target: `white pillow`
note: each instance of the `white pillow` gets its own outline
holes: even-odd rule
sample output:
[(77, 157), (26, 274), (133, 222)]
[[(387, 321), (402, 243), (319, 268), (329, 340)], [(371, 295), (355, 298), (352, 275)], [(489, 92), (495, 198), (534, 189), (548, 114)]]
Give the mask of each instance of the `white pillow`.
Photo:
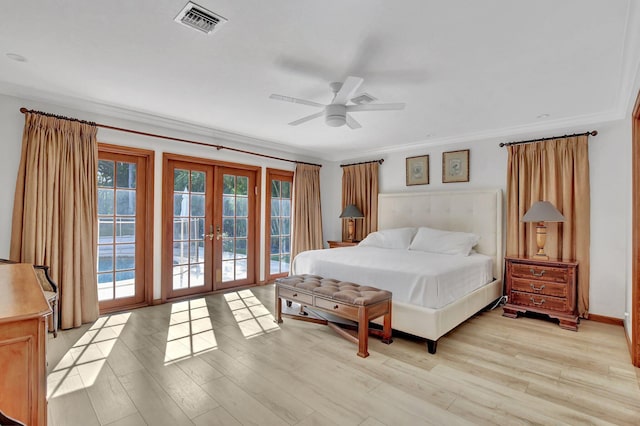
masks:
[(478, 235), (470, 233), (447, 231), (434, 229), (425, 227), (420, 227), (410, 245), (409, 250), (414, 250), (453, 255), (466, 256), (470, 254), (472, 247), (476, 245), (480, 238)]
[(417, 232), (417, 228), (411, 227), (399, 228), (383, 230), (371, 233), (357, 245), (361, 246), (366, 246), (393, 249), (408, 249), (414, 236)]

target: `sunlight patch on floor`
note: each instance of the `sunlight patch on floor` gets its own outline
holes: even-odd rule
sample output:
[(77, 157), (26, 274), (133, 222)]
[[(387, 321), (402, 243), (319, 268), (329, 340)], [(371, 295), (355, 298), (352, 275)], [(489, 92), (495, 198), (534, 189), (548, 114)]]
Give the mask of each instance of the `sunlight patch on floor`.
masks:
[(57, 365), (48, 375), (48, 398), (53, 398), (90, 387), (94, 384), (100, 373), (117, 340), (125, 326), (131, 314), (123, 313), (100, 317), (65, 354)]
[(250, 289), (227, 293), (224, 296), (227, 303), (232, 312), (237, 323), (244, 337), (248, 339), (254, 337), (274, 331), (279, 330), (280, 328), (269, 311), (257, 298)]
[(169, 363), (215, 349), (218, 347), (206, 302), (204, 298), (197, 299), (174, 303), (171, 308), (171, 313), (164, 359), (165, 363)]

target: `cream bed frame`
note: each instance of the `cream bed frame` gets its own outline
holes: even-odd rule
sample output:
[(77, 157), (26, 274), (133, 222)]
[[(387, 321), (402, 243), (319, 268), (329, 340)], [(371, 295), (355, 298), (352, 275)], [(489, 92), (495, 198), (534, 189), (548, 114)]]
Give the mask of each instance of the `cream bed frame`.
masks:
[(471, 232), (480, 235), (480, 241), (474, 250), (494, 258), (494, 281), (462, 298), (440, 309), (432, 309), (393, 301), (392, 324), (394, 329), (427, 339), (427, 348), (430, 353), (435, 353), (438, 339), (488, 305), (502, 296), (502, 259), (502, 191), (498, 189), (492, 190), (392, 193), (378, 195), (378, 229), (425, 226), (445, 230)]

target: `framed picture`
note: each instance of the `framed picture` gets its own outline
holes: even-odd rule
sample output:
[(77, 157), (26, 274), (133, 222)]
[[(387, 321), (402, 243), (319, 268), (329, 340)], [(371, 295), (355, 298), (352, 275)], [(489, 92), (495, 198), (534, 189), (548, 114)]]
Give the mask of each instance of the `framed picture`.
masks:
[(406, 158), (406, 186), (429, 184), (429, 155), (410, 157)]
[(442, 183), (463, 182), (469, 182), (469, 149), (464, 150), (445, 152), (442, 155)]

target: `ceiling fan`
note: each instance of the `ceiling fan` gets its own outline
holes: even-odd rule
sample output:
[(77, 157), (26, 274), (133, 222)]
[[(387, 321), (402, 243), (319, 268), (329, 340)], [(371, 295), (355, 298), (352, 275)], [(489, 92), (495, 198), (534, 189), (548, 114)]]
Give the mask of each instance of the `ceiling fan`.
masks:
[(347, 113), (359, 111), (377, 111), (400, 110), (404, 109), (405, 103), (375, 104), (370, 102), (376, 99), (368, 95), (363, 95), (353, 98), (352, 97), (363, 82), (363, 77), (348, 76), (344, 83), (338, 82), (331, 83), (330, 87), (334, 95), (332, 102), (326, 105), (311, 101), (275, 94), (270, 94), (270, 99), (306, 105), (314, 107), (322, 108), (322, 111), (303, 117), (287, 124), (295, 126), (325, 115), (325, 124), (332, 127), (339, 127), (345, 124), (352, 129), (357, 129), (363, 127)]

